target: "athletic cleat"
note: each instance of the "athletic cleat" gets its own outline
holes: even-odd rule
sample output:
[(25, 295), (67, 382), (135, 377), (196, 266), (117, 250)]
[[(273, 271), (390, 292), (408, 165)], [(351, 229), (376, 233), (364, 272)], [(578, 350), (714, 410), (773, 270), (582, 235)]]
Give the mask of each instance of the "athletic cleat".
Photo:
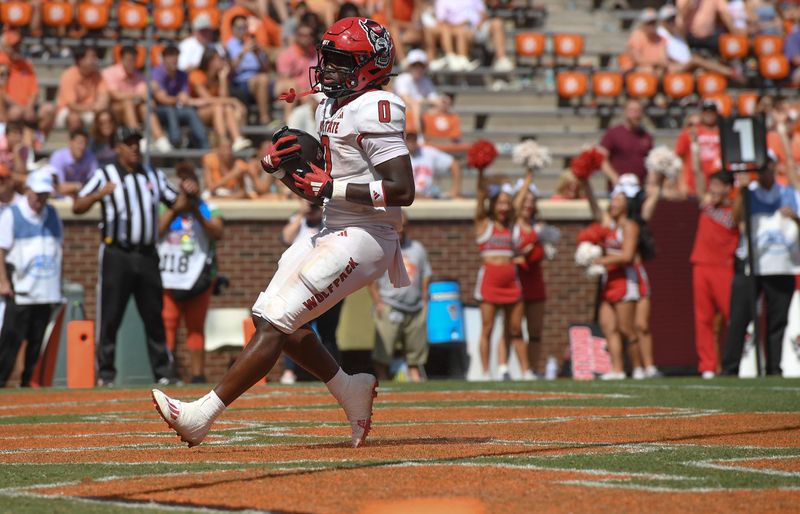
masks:
[(169, 427), (177, 433), (181, 441), (187, 443), (189, 448), (199, 445), (205, 437), (213, 422), (200, 410), (199, 401), (186, 403), (169, 397), (158, 389), (152, 389), (151, 396), (156, 410)]
[(351, 433), (352, 447), (356, 448), (362, 445), (365, 441), (371, 429), (371, 422), (373, 402), (377, 395), (378, 380), (372, 375), (366, 374), (356, 374), (351, 377), (351, 381), (348, 389), (352, 388), (352, 392), (348, 390), (347, 406), (343, 406), (348, 419), (351, 425)]

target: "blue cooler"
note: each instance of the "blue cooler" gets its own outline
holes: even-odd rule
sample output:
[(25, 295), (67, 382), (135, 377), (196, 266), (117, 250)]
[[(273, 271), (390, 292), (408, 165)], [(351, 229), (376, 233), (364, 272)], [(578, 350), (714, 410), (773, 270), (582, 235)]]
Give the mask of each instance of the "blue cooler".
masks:
[(465, 342), (463, 318), (463, 308), (460, 297), (460, 289), (458, 281), (437, 281), (429, 284), (429, 297), (427, 319), (427, 337), (430, 344), (444, 343)]

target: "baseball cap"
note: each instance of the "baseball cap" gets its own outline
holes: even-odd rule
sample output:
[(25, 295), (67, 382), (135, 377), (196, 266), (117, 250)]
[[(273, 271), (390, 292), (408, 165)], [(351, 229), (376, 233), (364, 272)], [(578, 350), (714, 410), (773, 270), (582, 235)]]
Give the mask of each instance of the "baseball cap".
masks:
[(427, 65), (428, 61), (426, 52), (420, 49), (413, 49), (408, 52), (407, 59), (406, 58), (407, 65), (420, 64)]
[(7, 46), (13, 46), (21, 42), (22, 37), (19, 31), (13, 30), (6, 30), (3, 34), (3, 44)]
[(718, 106), (716, 102), (713, 100), (707, 99), (702, 101), (701, 105), (701, 109), (704, 110), (711, 110), (718, 111)]
[(665, 5), (659, 9), (658, 14), (658, 20), (664, 21), (673, 18), (677, 17), (677, 11), (675, 7), (671, 5)]
[(115, 142), (126, 142), (130, 141), (134, 139), (140, 140), (143, 136), (139, 130), (123, 126), (118, 126), (115, 132)]
[(643, 9), (639, 15), (638, 20), (641, 23), (648, 23), (657, 21), (658, 17), (657, 13), (654, 9), (650, 8), (645, 8), (647, 9)]
[(26, 186), (35, 193), (54, 193), (55, 191), (54, 187), (53, 174), (45, 168), (31, 172), (26, 179)]
[(197, 31), (207, 29), (211, 29), (212, 27), (210, 16), (204, 13), (196, 16), (192, 22), (191, 27), (193, 31)]

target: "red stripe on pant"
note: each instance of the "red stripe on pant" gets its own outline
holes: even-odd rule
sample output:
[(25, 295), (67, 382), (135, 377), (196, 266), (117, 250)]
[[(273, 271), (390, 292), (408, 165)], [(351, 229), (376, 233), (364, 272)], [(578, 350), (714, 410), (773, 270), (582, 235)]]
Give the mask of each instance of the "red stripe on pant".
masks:
[(717, 372), (717, 357), (716, 340), (714, 332), (714, 317), (720, 312), (724, 318), (724, 327), (730, 315), (730, 304), (731, 286), (734, 273), (732, 267), (714, 265), (694, 264), (693, 269), (693, 290), (695, 329), (695, 342), (699, 360), (698, 369), (701, 373), (705, 371)]

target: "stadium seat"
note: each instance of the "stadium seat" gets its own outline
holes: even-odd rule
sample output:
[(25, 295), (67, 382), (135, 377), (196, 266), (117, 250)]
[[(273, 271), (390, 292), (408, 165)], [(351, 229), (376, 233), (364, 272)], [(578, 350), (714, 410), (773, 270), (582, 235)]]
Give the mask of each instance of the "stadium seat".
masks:
[(190, 23), (193, 22), (196, 17), (203, 14), (207, 15), (209, 17), (213, 29), (219, 29), (220, 23), (220, 11), (215, 8), (203, 8), (191, 9), (190, 7), (189, 13), (189, 17)]
[(584, 44), (584, 39), (582, 35), (578, 34), (573, 34), (563, 33), (553, 35), (553, 51), (556, 57), (577, 59), (583, 52)]
[(584, 96), (588, 88), (588, 78), (586, 74), (576, 71), (562, 71), (557, 74), (556, 79), (558, 96), (562, 98), (575, 98)]
[(736, 102), (736, 106), (738, 114), (744, 116), (750, 116), (754, 114), (756, 110), (758, 99), (758, 93), (749, 91), (750, 92), (740, 92), (737, 97)]
[(724, 94), (727, 88), (727, 79), (723, 76), (719, 74), (711, 72), (706, 72), (699, 75), (697, 79), (697, 90), (700, 96), (704, 98), (714, 95)]
[(216, 9), (217, 5), (217, 0), (188, 0), (188, 6), (190, 10), (197, 9)]
[(150, 51), (151, 59), (151, 65), (154, 66), (158, 65), (162, 63), (162, 54), (166, 46), (162, 44), (154, 44), (151, 48), (151, 53)]
[(0, 15), (3, 23), (11, 27), (24, 27), (30, 24), (32, 16), (32, 6), (26, 2), (16, 1), (4, 2), (0, 8)]
[(601, 71), (593, 73), (592, 78), (592, 92), (595, 97), (603, 97), (610, 98), (619, 97), (622, 93), (623, 80), (621, 74), (616, 72)]
[(732, 109), (733, 105), (733, 101), (730, 95), (726, 94), (717, 94), (713, 95), (709, 95), (704, 99), (713, 101), (717, 104), (717, 108), (719, 115), (725, 117), (730, 116)]
[(762, 57), (770, 55), (782, 54), (783, 50), (783, 40), (780, 36), (772, 35), (759, 35), (754, 38), (754, 51), (757, 57)]
[(104, 28), (108, 25), (109, 15), (109, 10), (108, 6), (89, 4), (91, 3), (81, 3), (78, 8), (78, 22), (80, 26), (88, 30), (96, 30)]
[[(136, 62), (136, 68), (142, 69), (145, 64), (145, 60), (146, 52), (144, 48), (140, 46), (136, 46), (137, 55)], [(113, 59), (115, 64), (120, 62), (121, 54), (121, 50), (124, 45), (120, 44), (116, 44), (112, 49), (112, 53)]]
[(118, 20), (120, 28), (130, 30), (141, 30), (147, 27), (147, 8), (143, 5), (126, 1), (121, 3), (118, 9)]
[(789, 75), (790, 67), (787, 58), (781, 54), (776, 55), (770, 55), (759, 57), (759, 70), (762, 78), (770, 80), (780, 80), (784, 79)]
[(422, 114), (423, 134), (426, 140), (441, 139), (452, 141), (458, 140), (461, 136), (461, 126), (458, 114), (450, 112), (439, 112), (429, 111)]
[(651, 98), (656, 94), (658, 86), (658, 80), (655, 75), (647, 72), (632, 72), (627, 75), (625, 81), (627, 94), (632, 97), (639, 98)]
[(534, 32), (522, 32), (517, 34), (515, 38), (516, 44), (516, 53), (518, 57), (540, 57), (544, 51), (545, 47), (545, 37), (543, 34)]
[(153, 15), (153, 19), (155, 27), (160, 30), (173, 31), (180, 30), (184, 22), (184, 10), (180, 7), (164, 7), (162, 8), (155, 8)]
[(720, 54), (725, 60), (735, 60), (747, 57), (749, 50), (749, 44), (746, 36), (730, 34), (722, 34), (719, 38), (719, 44), (718, 46)]
[(111, 7), (111, 6), (114, 2), (114, 0), (83, 0), (84, 5), (85, 4), (89, 4), (99, 6)]
[(56, 2), (48, 1), (43, 4), (42, 19), (44, 25), (50, 27), (62, 27), (67, 26), (73, 21), (73, 8), (72, 4), (60, 2)]
[(677, 100), (687, 97), (693, 93), (695, 84), (693, 75), (689, 73), (667, 73), (663, 79), (663, 88), (664, 92), (669, 98)]

